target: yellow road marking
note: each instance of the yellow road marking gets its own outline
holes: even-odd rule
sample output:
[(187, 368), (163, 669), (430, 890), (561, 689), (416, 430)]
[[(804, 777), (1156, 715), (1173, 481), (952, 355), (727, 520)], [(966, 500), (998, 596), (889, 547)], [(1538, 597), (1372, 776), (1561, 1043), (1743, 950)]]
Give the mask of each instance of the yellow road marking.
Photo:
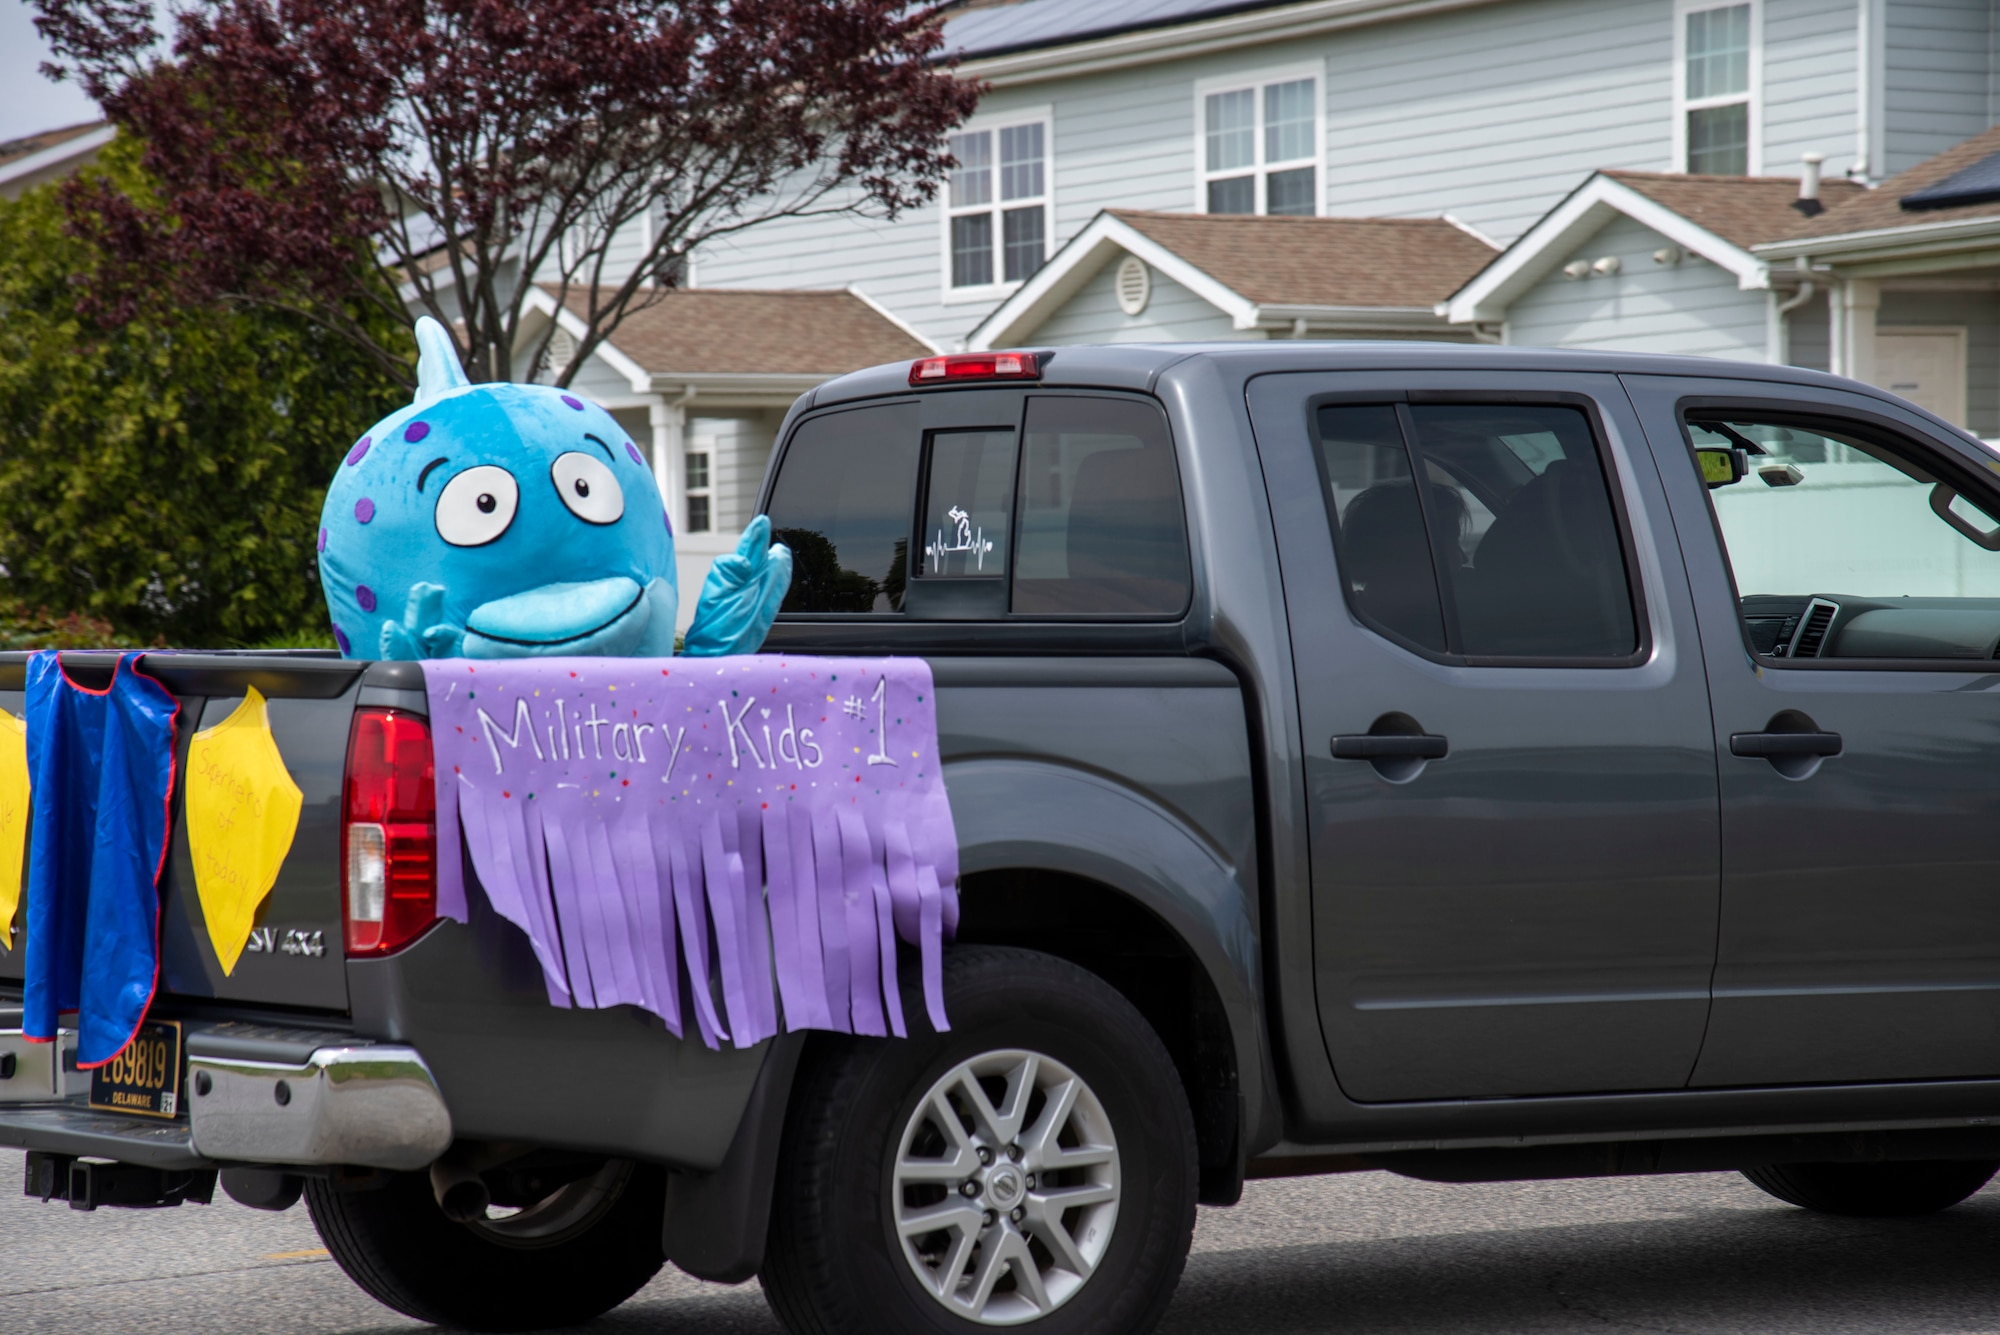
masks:
[(284, 1260), (321, 1258), (330, 1256), (328, 1250), (324, 1248), (307, 1249), (268, 1254), (265, 1259)]

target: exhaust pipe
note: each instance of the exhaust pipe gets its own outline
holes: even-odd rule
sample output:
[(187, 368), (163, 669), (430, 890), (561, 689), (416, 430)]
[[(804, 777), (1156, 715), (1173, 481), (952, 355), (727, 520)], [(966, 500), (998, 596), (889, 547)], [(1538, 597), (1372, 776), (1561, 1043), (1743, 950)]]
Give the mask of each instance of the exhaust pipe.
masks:
[(446, 1218), (462, 1223), (483, 1219), (491, 1202), (491, 1194), (481, 1176), (485, 1172), (522, 1155), (529, 1148), (517, 1143), (459, 1142), (432, 1164), (429, 1173), (435, 1199)]
[(434, 1195), (440, 1208), (448, 1219), (463, 1223), (483, 1218), (491, 1202), (490, 1193), (478, 1173), (454, 1156), (448, 1155), (433, 1163), (429, 1171)]

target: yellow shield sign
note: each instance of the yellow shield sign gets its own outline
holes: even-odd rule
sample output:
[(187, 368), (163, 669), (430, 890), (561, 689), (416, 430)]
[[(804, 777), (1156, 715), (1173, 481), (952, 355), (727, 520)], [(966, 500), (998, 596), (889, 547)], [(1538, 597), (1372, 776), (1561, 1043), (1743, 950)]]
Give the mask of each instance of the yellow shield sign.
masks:
[(265, 698), (252, 686), (241, 704), (223, 721), (196, 734), (190, 745), (186, 793), (187, 828), (197, 892), (211, 942), (226, 975), (232, 972), (249, 938), (258, 909), (272, 887), (295, 836), (303, 795), (290, 777), (271, 731)]

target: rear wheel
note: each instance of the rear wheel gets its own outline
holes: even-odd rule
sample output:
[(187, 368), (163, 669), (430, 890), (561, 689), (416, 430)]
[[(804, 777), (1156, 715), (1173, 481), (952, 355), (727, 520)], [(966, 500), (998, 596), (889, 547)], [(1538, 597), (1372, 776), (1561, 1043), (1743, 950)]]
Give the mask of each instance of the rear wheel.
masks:
[(664, 1173), (626, 1160), (609, 1160), (519, 1205), (493, 1206), (471, 1222), (453, 1222), (439, 1208), (427, 1173), (398, 1174), (378, 1190), (342, 1191), (322, 1179), (307, 1182), (306, 1197), (313, 1221), (334, 1260), (360, 1287), (385, 1305), (420, 1320), (478, 1331), (514, 1331), (575, 1324), (595, 1317), (625, 1301), (661, 1269)]
[(1192, 1120), (1173, 1062), (1146, 1020), (1110, 985), (1074, 965), (1030, 951), (967, 947), (947, 956), (946, 993), (952, 1031), (932, 1035), (918, 1022), (908, 1040), (835, 1040), (818, 1047), (801, 1076), (778, 1176), (763, 1284), (774, 1311), (793, 1335), (964, 1335), (993, 1327), (1027, 1327), (1040, 1334), (1136, 1335), (1156, 1325), (1182, 1269), (1193, 1226), (1196, 1163)]
[(1743, 1175), (1760, 1189), (1781, 1200), (1811, 1210), (1842, 1215), (1868, 1217), (1910, 1216), (1937, 1212), (1957, 1204), (1979, 1191), (2000, 1169), (1995, 1161), (1911, 1161), (1879, 1163), (1817, 1163), (1768, 1165), (1743, 1171)]

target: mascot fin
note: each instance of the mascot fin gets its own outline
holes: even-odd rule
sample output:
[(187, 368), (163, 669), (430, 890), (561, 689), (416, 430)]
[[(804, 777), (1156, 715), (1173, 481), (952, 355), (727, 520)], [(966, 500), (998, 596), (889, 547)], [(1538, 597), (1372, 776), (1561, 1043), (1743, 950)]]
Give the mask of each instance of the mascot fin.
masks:
[(418, 384), (413, 403), (418, 408), (425, 407), (453, 391), (471, 386), (460, 363), (449, 332), (434, 317), (424, 316), (416, 321), (415, 334), (419, 349)]

